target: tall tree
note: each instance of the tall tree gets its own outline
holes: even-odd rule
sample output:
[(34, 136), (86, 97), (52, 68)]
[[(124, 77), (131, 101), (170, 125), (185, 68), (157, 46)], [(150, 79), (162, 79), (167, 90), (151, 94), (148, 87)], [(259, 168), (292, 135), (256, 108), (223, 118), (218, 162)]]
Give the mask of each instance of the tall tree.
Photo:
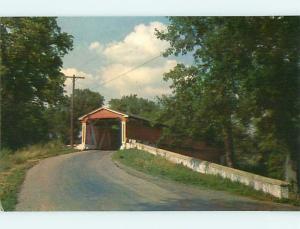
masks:
[[(234, 166), (234, 158), (235, 146), (240, 144), (234, 135), (238, 128), (243, 126), (244, 134), (248, 135), (247, 140), (254, 137), (257, 141), (258, 149), (264, 156), (267, 164), (270, 157), (273, 161), (277, 158), (279, 165), (283, 166), (285, 155), (290, 155), (295, 163), (294, 168), (299, 168), (299, 156), (297, 148), (297, 133), (299, 133), (299, 96), (298, 92), (299, 86), (299, 50), (300, 26), (299, 17), (171, 17), (169, 26), (166, 31), (157, 31), (158, 39), (169, 41), (170, 47), (166, 50), (165, 55), (183, 55), (190, 53), (194, 58), (194, 66), (178, 66), (172, 71), (165, 75), (165, 79), (171, 79), (175, 95), (184, 95), (193, 92), (198, 105), (198, 115), (214, 124), (222, 135), (228, 166)], [(183, 87), (181, 82), (185, 82), (187, 86)], [(187, 82), (194, 86), (189, 86)]]
[[(201, 107), (208, 112), (211, 122), (217, 122), (223, 137), (223, 141), (226, 154), (226, 161), (228, 166), (234, 167), (234, 152), (232, 120), (236, 112), (236, 102), (237, 98), (236, 83), (241, 75), (235, 70), (247, 60), (246, 56), (241, 56), (242, 52), (226, 52), (226, 50), (234, 50), (235, 46), (234, 37), (230, 28), (230, 23), (236, 23), (238, 20), (223, 20), (223, 18), (191, 17), (187, 18), (172, 18), (167, 32), (157, 32), (159, 38), (169, 41), (171, 45), (169, 49), (168, 48), (164, 55), (176, 54), (185, 54), (189, 52), (193, 52), (196, 69), (182, 66), (175, 68), (173, 72), (165, 75), (166, 79), (172, 79), (174, 83), (172, 88), (183, 88), (178, 82), (187, 81), (195, 81), (198, 86), (196, 95), (201, 96)], [(189, 75), (191, 70), (195, 71), (193, 75)]]
[(128, 96), (122, 96), (122, 98), (118, 99), (111, 99), (109, 102), (109, 108), (117, 110), (123, 112), (142, 116), (149, 119), (153, 120), (156, 112), (159, 108), (158, 104), (156, 102), (146, 99), (137, 97), (136, 93)]
[(16, 18), (0, 18), (0, 33), (1, 61), (0, 65), (1, 87), (1, 146), (6, 146), (14, 148), (42, 140), (48, 138), (47, 127), (47, 122), (43, 117), (43, 113), (48, 106), (56, 104), (63, 96), (63, 87), (64, 79), (63, 75), (60, 71), (62, 66), (62, 58), (68, 51), (72, 49), (72, 37), (66, 33), (62, 32), (56, 21), (56, 18), (40, 17), (29, 18), (20, 17)]

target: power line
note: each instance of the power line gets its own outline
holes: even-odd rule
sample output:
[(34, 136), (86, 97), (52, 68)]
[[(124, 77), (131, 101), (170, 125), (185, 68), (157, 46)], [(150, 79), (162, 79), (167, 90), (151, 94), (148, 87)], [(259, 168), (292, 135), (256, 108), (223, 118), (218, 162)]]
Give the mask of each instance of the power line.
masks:
[(162, 56), (162, 54), (159, 54), (159, 55), (152, 58), (141, 64), (136, 66), (129, 70), (116, 76), (117, 77), (113, 77), (113, 78), (103, 82), (98, 86), (102, 86), (119, 78), (125, 75), (126, 75), (131, 72), (149, 63), (158, 58)]
[[(113, 77), (113, 78), (106, 81), (104, 81), (98, 86), (102, 86), (115, 80), (123, 76), (124, 76), (129, 73), (145, 65), (162, 56), (162, 54), (160, 54), (156, 56), (139, 65), (138, 65), (127, 71), (118, 75), (115, 77)], [(82, 67), (91, 62), (96, 60), (98, 57), (99, 56), (95, 56), (91, 58), (81, 64), (80, 67)]]

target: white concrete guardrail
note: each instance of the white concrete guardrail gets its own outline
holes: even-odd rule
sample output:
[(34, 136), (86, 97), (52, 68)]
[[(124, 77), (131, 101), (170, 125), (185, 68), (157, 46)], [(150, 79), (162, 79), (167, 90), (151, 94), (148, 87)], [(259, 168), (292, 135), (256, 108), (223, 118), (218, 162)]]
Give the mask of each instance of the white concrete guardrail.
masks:
[(191, 169), (200, 173), (206, 174), (217, 175), (230, 180), (234, 182), (238, 182), (248, 186), (252, 187), (256, 190), (259, 190), (272, 195), (278, 198), (288, 198), (289, 192), (289, 183), (287, 182), (258, 175), (240, 170), (213, 163), (206, 161), (183, 155), (169, 151), (153, 147), (145, 144), (139, 143), (135, 140), (130, 139), (124, 148), (129, 149), (134, 148), (138, 149), (143, 150), (152, 154), (161, 156), (165, 158), (169, 161), (177, 164), (181, 164)]

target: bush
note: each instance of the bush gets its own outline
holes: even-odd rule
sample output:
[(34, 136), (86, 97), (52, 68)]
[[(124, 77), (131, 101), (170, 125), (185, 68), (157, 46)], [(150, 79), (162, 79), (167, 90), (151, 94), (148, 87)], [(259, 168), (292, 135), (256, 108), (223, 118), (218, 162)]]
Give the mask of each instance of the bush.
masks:
[(11, 149), (7, 148), (4, 148), (0, 149), (0, 159), (9, 155), (13, 153), (13, 151)]

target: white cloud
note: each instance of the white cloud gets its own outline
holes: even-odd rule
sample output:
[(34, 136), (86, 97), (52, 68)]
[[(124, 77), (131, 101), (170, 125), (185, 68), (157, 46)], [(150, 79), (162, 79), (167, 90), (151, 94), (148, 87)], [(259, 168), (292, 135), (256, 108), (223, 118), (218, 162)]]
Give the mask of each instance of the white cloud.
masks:
[(115, 80), (113, 80), (118, 74), (128, 71), (130, 68), (126, 65), (120, 64), (116, 64), (110, 65), (102, 69), (100, 73), (103, 77), (103, 81), (106, 82), (111, 80), (112, 81), (103, 86), (108, 89), (117, 97), (124, 95), (131, 94), (137, 94), (140, 96), (148, 98), (153, 98), (160, 95), (170, 93), (169, 87), (168, 83), (163, 81), (163, 73), (168, 71), (176, 65), (176, 61), (172, 60), (167, 60), (162, 63), (158, 65), (150, 67), (146, 66), (139, 68), (132, 72)]
[(99, 53), (101, 53), (103, 51), (104, 47), (103, 45), (96, 41), (94, 42), (92, 42), (89, 46), (89, 50), (94, 51), (94, 50)]
[(159, 22), (153, 22), (148, 25), (141, 24), (134, 27), (134, 31), (130, 33), (125, 37), (123, 41), (109, 43), (103, 51), (103, 53), (110, 61), (114, 61), (122, 63), (133, 64), (137, 64), (147, 60), (154, 57), (158, 55), (167, 48), (168, 44), (167, 42), (157, 39), (155, 35), (155, 29), (163, 30), (167, 28), (165, 25)]
[(93, 42), (89, 45), (89, 49), (92, 50), (96, 49), (102, 46), (100, 44), (99, 42)]
[[(97, 74), (93, 75), (82, 72), (74, 68), (65, 69), (62, 71), (66, 74), (78, 74), (86, 77), (86, 79), (78, 81), (77, 85), (80, 89), (86, 87), (99, 92), (104, 95), (107, 99), (121, 97), (122, 95), (135, 94), (142, 97), (149, 98), (153, 98), (160, 95), (170, 93), (170, 91), (168, 83), (163, 81), (163, 73), (167, 72), (177, 64), (176, 60), (172, 60), (161, 57), (119, 78), (115, 79), (118, 75), (128, 71), (137, 66), (160, 54), (168, 47), (167, 43), (156, 38), (155, 33), (155, 28), (163, 30), (167, 27), (159, 22), (153, 22), (148, 25), (142, 24), (135, 26), (134, 30), (125, 37), (122, 41), (109, 43), (104, 45), (97, 41), (91, 43), (89, 47), (90, 51), (96, 51), (103, 58), (110, 63), (99, 68)], [(67, 91), (70, 91), (70, 82), (67, 82)], [(103, 85), (103, 82), (107, 82), (110, 81), (110, 82)]]

